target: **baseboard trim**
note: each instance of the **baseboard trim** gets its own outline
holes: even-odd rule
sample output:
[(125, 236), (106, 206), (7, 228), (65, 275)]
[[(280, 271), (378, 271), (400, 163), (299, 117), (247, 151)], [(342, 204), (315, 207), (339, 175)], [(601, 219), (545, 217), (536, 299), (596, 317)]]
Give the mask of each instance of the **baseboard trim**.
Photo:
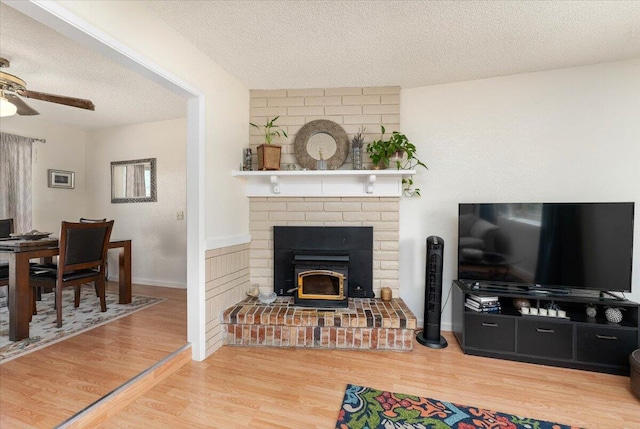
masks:
[[(156, 279), (136, 278), (132, 278), (132, 284), (150, 286), (155, 286), (172, 288), (177, 289), (186, 289), (186, 283), (180, 282), (165, 281)], [(119, 276), (109, 276), (108, 281), (110, 282), (119, 283)]]
[(77, 428), (93, 428), (105, 422), (111, 417), (136, 400), (145, 393), (192, 360), (191, 343), (182, 347), (98, 400), (86, 407), (57, 426), (56, 429)]

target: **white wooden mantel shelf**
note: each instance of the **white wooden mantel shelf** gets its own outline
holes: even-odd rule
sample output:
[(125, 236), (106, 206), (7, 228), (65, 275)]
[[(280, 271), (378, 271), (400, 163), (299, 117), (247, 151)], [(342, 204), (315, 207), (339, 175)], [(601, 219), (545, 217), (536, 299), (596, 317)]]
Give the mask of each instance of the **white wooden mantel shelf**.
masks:
[(402, 179), (415, 174), (415, 170), (388, 170), (313, 170), (305, 171), (301, 170), (253, 171), (232, 171), (232, 175), (247, 180), (246, 193), (247, 197), (388, 197), (402, 197)]

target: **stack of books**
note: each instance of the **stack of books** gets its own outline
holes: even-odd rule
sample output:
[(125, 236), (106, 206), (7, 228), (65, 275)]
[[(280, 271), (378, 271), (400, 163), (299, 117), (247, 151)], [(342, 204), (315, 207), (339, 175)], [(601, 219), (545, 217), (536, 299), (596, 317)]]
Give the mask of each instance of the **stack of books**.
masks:
[(484, 312), (499, 313), (501, 310), (501, 308), (498, 296), (481, 296), (470, 294), (466, 297), (465, 307), (471, 310), (478, 312)]

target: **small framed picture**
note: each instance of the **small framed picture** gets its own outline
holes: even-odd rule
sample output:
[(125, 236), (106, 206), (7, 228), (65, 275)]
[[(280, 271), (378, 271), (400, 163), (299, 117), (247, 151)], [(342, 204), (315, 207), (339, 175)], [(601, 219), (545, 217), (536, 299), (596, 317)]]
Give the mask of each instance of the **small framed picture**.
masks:
[(48, 187), (57, 188), (62, 188), (73, 189), (75, 186), (75, 173), (70, 171), (66, 171), (50, 169), (48, 171)]

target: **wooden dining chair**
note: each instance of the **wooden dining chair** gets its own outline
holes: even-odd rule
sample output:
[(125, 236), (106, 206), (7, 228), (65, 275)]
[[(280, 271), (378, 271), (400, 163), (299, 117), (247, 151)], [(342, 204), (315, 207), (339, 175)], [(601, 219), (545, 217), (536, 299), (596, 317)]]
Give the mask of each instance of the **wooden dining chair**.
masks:
[(10, 237), (10, 234), (14, 232), (14, 221), (11, 217), (7, 219), (0, 219), (0, 238), (6, 238)]
[[(96, 219), (80, 217), (79, 222), (84, 223), (95, 223), (106, 222), (106, 218)], [(105, 261), (105, 279), (107, 282), (109, 277), (108, 274), (108, 258), (106, 258)], [(96, 294), (98, 294), (98, 291), (96, 286)]]
[[(0, 219), (0, 238), (6, 238), (10, 237), (10, 234), (14, 232), (14, 220), (11, 218), (7, 219)], [(9, 270), (9, 266), (7, 261), (0, 261), (0, 287), (8, 285)]]
[[(0, 219), (0, 238), (9, 238), (14, 231), (14, 221), (12, 217), (7, 219)], [(9, 265), (8, 261), (0, 261), (0, 287), (4, 286), (8, 286), (9, 282)], [(6, 295), (7, 299), (9, 293), (7, 287)], [(36, 264), (31, 264), (32, 267)]]
[[(8, 288), (9, 282), (9, 277), (8, 264), (4, 264), (4, 261), (0, 261), (0, 302), (2, 302), (1, 307), (8, 306), (9, 296), (9, 292)], [(6, 289), (3, 287), (7, 286)]]
[(8, 262), (4, 261), (0, 261), (0, 287), (4, 286), (8, 286), (9, 282), (9, 267)]
[(55, 303), (57, 315), (57, 327), (62, 327), (62, 291), (64, 287), (75, 286), (75, 294), (74, 307), (78, 308), (80, 300), (80, 290), (83, 283), (94, 282), (100, 300), (101, 312), (107, 311), (105, 292), (105, 262), (111, 233), (114, 221), (108, 222), (82, 223), (62, 222), (59, 244), (58, 264), (44, 264), (39, 266), (39, 271), (30, 276), (30, 292), (33, 315), (35, 313), (36, 287), (52, 287), (55, 291)]
[(79, 220), (79, 222), (84, 223), (99, 223), (106, 222), (106, 218), (98, 219), (93, 219), (81, 217)]

